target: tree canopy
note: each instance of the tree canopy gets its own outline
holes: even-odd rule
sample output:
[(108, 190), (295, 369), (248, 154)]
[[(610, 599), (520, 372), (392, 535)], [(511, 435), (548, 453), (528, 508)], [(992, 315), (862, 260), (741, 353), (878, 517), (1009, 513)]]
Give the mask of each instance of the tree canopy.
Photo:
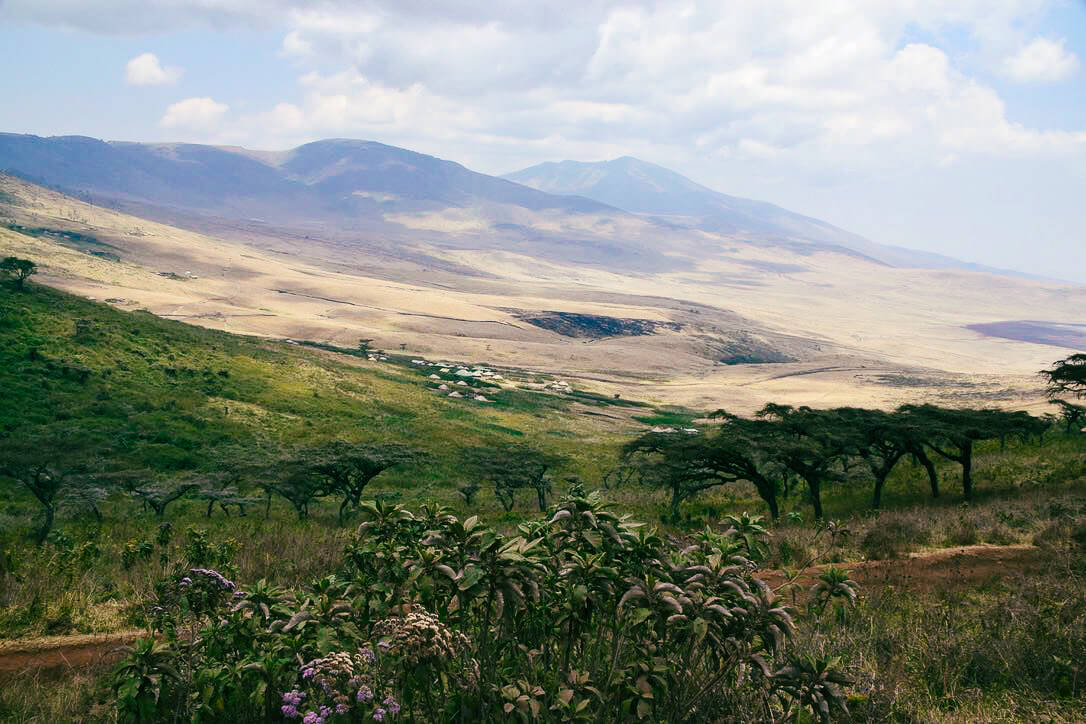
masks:
[(37, 265), (33, 261), (12, 256), (0, 260), (0, 275), (7, 277), (14, 283), (17, 288), (23, 288), (26, 280), (37, 271)]
[(1086, 397), (1086, 353), (1077, 353), (1054, 363), (1052, 368), (1039, 372), (1048, 381), (1048, 391), (1050, 398), (1067, 393), (1076, 397)]

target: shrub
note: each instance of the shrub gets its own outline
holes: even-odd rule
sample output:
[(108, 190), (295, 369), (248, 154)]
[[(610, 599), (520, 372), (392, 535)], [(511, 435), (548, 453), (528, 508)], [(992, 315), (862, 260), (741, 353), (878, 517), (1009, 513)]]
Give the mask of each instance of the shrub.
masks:
[[(740, 517), (723, 534), (707, 529), (693, 546), (665, 539), (611, 512), (596, 495), (575, 491), (547, 517), (525, 520), (510, 537), (480, 523), (476, 516), (462, 521), (439, 506), (426, 506), (417, 514), (381, 501), (362, 504), (363, 521), (337, 572), (312, 583), (307, 589), (289, 592), (261, 582), (243, 587), (207, 568), (177, 569), (161, 580), (148, 607), (162, 640), (137, 646), (120, 667), (116, 684), (121, 718), (261, 721), (282, 716), (305, 723), (397, 719), (428, 722), (502, 720), (509, 716), (553, 721), (635, 719), (658, 721), (788, 718), (802, 708), (818, 720), (845, 711), (844, 689), (849, 680), (835, 658), (811, 657), (787, 649), (797, 615), (751, 574), (755, 564), (740, 554), (755, 549), (761, 530), (756, 519)], [(850, 580), (826, 580), (825, 599), (854, 598)], [(201, 537), (190, 531), (188, 548)]]
[(892, 559), (902, 557), (913, 551), (917, 546), (930, 541), (930, 531), (911, 519), (898, 516), (881, 516), (862, 539), (860, 546), (865, 557), (872, 560)]

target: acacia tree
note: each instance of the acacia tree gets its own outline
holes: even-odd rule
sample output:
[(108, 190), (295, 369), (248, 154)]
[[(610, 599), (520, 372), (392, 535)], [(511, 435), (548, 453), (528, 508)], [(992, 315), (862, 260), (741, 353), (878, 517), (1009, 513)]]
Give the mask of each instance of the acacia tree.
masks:
[(872, 507), (879, 508), (886, 480), (900, 461), (909, 454), (918, 438), (918, 430), (899, 416), (876, 410), (856, 408), (839, 408), (833, 411), (841, 419), (841, 423), (853, 429), (852, 440), (856, 446), (854, 451), (866, 464), (874, 479)]
[(381, 473), (395, 466), (422, 461), (426, 457), (422, 452), (401, 444), (370, 444), (335, 441), (298, 451), (298, 463), (321, 481), (319, 485), (327, 495), (340, 496), (339, 518), (341, 522), (345, 519), (348, 508), (358, 509), (365, 487)]
[(824, 482), (842, 477), (834, 468), (858, 447), (852, 429), (843, 423), (841, 417), (832, 411), (813, 409), (805, 406), (797, 408), (787, 405), (769, 404), (757, 413), (758, 417), (773, 423), (771, 440), (767, 441), (767, 446), (781, 465), (796, 474), (805, 481), (816, 518), (822, 519), (821, 489)]
[(523, 443), (513, 443), (500, 445), (472, 447), (463, 451), (460, 458), (469, 472), (493, 485), (495, 495), (506, 511), (511, 511), (515, 501), (515, 490), (527, 488), (536, 492), (538, 506), (540, 511), (546, 510), (547, 498), (553, 486), (547, 472), (564, 464), (567, 460), (563, 456), (539, 450)]
[(767, 471), (771, 457), (766, 453), (765, 444), (770, 423), (741, 419), (722, 410), (713, 414), (724, 422), (716, 429), (697, 435), (649, 432), (630, 442), (622, 450), (627, 463), (639, 469), (642, 481), (671, 490), (670, 515), (672, 520), (678, 520), (680, 505), (703, 491), (722, 485), (745, 480), (752, 484), (766, 503), (773, 519), (778, 518), (777, 488)]
[(1077, 353), (1054, 363), (1051, 369), (1043, 370), (1039, 373), (1048, 382), (1048, 392), (1050, 397), (1066, 394), (1081, 398), (1086, 396), (1086, 353)]
[(10, 279), (19, 290), (23, 289), (25, 285), (25, 281), (32, 275), (36, 273), (37, 269), (36, 264), (32, 261), (11, 256), (0, 260), (0, 274)]
[(146, 506), (151, 508), (157, 518), (163, 518), (169, 505), (179, 500), (200, 487), (198, 483), (183, 483), (172, 485), (163, 484), (138, 488), (131, 491), (133, 496), (141, 500)]
[(1065, 425), (1065, 432), (1070, 435), (1075, 428), (1082, 424), (1086, 419), (1086, 406), (1077, 405), (1061, 399), (1051, 399), (1050, 404), (1056, 405), (1059, 409), (1060, 419)]
[(51, 428), (28, 431), (16, 431), (0, 441), (0, 476), (14, 480), (31, 494), (42, 508), (42, 521), (35, 534), (35, 541), (39, 546), (46, 540), (54, 524), (59, 497), (66, 489), (86, 485), (93, 480), (98, 441), (82, 432)]
[(1045, 426), (1043, 422), (1025, 412), (1011, 412), (993, 409), (952, 409), (927, 404), (901, 406), (900, 412), (917, 420), (924, 430), (924, 444), (940, 456), (957, 463), (961, 466), (963, 495), (967, 501), (972, 499), (974, 488), (972, 473), (975, 444), (980, 441), (998, 439), (1002, 440), (1011, 435), (1025, 438), (1038, 433)]
[(270, 500), (272, 494), (278, 495), (288, 501), (295, 510), (299, 519), (303, 520), (308, 517), (310, 504), (314, 501), (326, 496), (327, 492), (321, 481), (307, 471), (280, 467), (270, 471), (256, 483), (268, 496), (265, 517), (270, 514)]

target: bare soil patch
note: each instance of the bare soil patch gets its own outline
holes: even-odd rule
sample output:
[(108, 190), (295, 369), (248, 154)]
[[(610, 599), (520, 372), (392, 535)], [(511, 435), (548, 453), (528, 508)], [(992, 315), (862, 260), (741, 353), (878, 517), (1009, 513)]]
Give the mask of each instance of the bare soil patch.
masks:
[[(1027, 543), (1002, 546), (984, 545), (961, 546), (914, 554), (901, 559), (822, 564), (805, 569), (796, 581), (800, 587), (810, 587), (824, 570), (832, 566), (848, 570), (852, 579), (867, 589), (886, 586), (892, 586), (913, 591), (928, 592), (951, 588), (979, 587), (1020, 575), (1042, 571), (1046, 566), (1046, 554), (1040, 549)], [(787, 583), (787, 578), (782, 570), (761, 571), (760, 576), (774, 589)]]
[(120, 648), (145, 635), (143, 631), (130, 630), (109, 634), (98, 634), (46, 637), (9, 641), (0, 641), (0, 680), (31, 672), (62, 674), (66, 671), (81, 669), (110, 662), (120, 657)]

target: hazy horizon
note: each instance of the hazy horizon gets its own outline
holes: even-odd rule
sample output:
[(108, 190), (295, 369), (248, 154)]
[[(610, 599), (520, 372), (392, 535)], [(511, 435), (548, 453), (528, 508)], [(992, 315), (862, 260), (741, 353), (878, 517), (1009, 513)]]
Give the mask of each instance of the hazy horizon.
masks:
[(332, 136), (373, 140), (458, 162), (496, 176), (547, 161), (598, 161), (628, 155), (668, 168), (721, 193), (770, 202), (881, 242), (1053, 278), (1086, 283), (1086, 212), (1080, 198), (1086, 186), (1086, 85), (1081, 59), (1086, 45), (1086, 5), (1080, 2), (894, 2), (813, 6), (786, 1), (713, 6), (591, 2), (560, 9), (469, 3), (446, 9), (413, 2), (321, 3), (226, 0), (198, 5), (112, 0), (89, 9), (65, 0), (10, 0), (0, 5), (0, 52), (13, 72), (0, 81), (6, 97), (21, 99), (0, 108), (0, 129), (39, 135), (83, 135), (125, 141), (207, 143), (279, 150)]

